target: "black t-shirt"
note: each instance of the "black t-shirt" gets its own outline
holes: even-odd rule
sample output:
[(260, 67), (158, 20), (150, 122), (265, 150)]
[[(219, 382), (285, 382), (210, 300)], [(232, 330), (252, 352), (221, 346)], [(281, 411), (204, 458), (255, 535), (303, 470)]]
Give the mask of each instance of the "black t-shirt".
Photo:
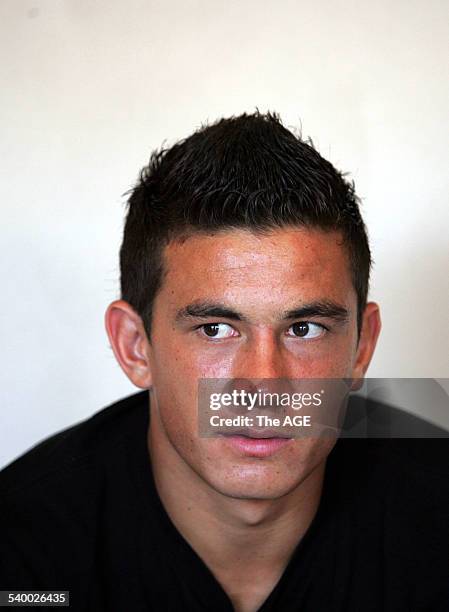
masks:
[[(144, 391), (104, 409), (87, 420), (47, 439), (0, 472), (0, 590), (70, 590), (70, 610), (95, 612), (192, 611), (232, 612), (231, 602), (210, 571), (173, 526), (157, 495), (145, 439), (149, 420), (148, 395)], [(340, 439), (328, 457), (322, 499), (314, 520), (298, 546), (281, 578), (259, 611), (263, 612), (449, 612), (449, 459), (448, 440)]]

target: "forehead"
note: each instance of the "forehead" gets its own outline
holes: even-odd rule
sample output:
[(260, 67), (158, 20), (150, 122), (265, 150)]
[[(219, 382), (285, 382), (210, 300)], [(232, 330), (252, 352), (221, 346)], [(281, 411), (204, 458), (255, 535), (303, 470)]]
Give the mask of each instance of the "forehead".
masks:
[(165, 278), (162, 289), (168, 289), (172, 295), (191, 299), (218, 297), (226, 297), (234, 301), (247, 300), (251, 296), (253, 301), (261, 300), (265, 303), (281, 299), (289, 300), (295, 297), (296, 301), (320, 298), (344, 299), (346, 294), (353, 293), (348, 256), (339, 232), (305, 228), (282, 228), (262, 234), (243, 229), (221, 231), (211, 235), (195, 234), (182, 241), (173, 241), (166, 247), (164, 255)]

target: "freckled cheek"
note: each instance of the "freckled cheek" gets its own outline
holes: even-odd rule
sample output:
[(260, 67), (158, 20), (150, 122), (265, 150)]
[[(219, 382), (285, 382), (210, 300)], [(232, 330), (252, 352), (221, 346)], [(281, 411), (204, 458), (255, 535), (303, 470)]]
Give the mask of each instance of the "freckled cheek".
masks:
[[(186, 377), (195, 381), (202, 378), (225, 378), (230, 376), (231, 369), (231, 365), (236, 354), (235, 347), (230, 346), (226, 347), (211, 346), (207, 347), (199, 347), (195, 345), (191, 346), (173, 347), (172, 352), (168, 357), (179, 376)], [(172, 353), (177, 358), (172, 360)]]
[[(158, 394), (158, 403), (160, 416), (166, 430), (171, 438), (175, 440), (184, 447), (191, 447), (193, 438), (197, 436), (198, 426), (198, 414), (197, 391), (196, 385), (188, 387), (178, 379), (176, 382), (172, 381), (165, 382), (165, 390)], [(164, 385), (164, 381), (159, 381), (159, 388)]]
[(183, 345), (172, 338), (160, 334), (154, 337), (153, 354), (153, 367), (161, 372), (168, 371), (171, 377), (172, 376), (188, 367), (190, 362), (190, 353)]
[(302, 366), (301, 371), (302, 376), (310, 378), (338, 378), (344, 375), (346, 369), (345, 360), (334, 354), (329, 354), (315, 359), (311, 359)]
[(321, 373), (325, 377), (333, 377), (337, 378), (342, 376), (346, 376), (351, 370), (354, 357), (354, 343), (351, 335), (342, 334), (332, 338), (331, 342), (321, 346), (314, 355), (312, 352), (310, 361), (317, 373), (312, 376), (319, 377)]
[(346, 370), (347, 356), (333, 347), (309, 348), (303, 348), (289, 351), (286, 356), (287, 369), (291, 378), (317, 378), (340, 377)]

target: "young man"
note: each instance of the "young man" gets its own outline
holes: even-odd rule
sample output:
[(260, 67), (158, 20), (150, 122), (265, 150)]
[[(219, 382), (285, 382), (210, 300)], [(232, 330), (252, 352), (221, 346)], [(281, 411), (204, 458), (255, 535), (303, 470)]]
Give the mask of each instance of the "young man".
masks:
[(109, 305), (105, 324), (115, 356), (129, 379), (144, 391), (107, 408), (82, 423), (45, 441), (7, 468), (0, 477), (1, 589), (69, 590), (73, 610), (144, 611), (356, 611), (449, 610), (448, 468), (443, 460), (447, 446), (418, 440), (412, 445), (393, 440), (348, 440), (325, 437), (281, 438), (256, 434), (204, 437), (198, 434), (198, 383), (204, 379), (258, 380), (361, 379), (368, 368), (380, 329), (379, 307), (367, 300), (370, 265), (368, 240), (353, 187), (313, 148), (284, 128), (276, 116), (257, 113), (219, 121), (152, 157), (131, 194), (120, 256), (122, 298)]

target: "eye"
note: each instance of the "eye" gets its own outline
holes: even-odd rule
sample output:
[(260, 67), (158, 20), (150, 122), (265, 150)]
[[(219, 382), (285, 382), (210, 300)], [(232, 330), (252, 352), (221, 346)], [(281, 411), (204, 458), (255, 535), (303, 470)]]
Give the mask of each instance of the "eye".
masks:
[(316, 338), (324, 334), (327, 329), (324, 325), (319, 324), (305, 321), (301, 321), (293, 324), (289, 329), (293, 332), (287, 335), (299, 338), (312, 339)]
[(218, 339), (222, 339), (234, 336), (236, 333), (232, 326), (228, 324), (224, 323), (211, 323), (209, 324), (205, 324), (200, 326), (200, 328), (205, 335), (210, 338)]

